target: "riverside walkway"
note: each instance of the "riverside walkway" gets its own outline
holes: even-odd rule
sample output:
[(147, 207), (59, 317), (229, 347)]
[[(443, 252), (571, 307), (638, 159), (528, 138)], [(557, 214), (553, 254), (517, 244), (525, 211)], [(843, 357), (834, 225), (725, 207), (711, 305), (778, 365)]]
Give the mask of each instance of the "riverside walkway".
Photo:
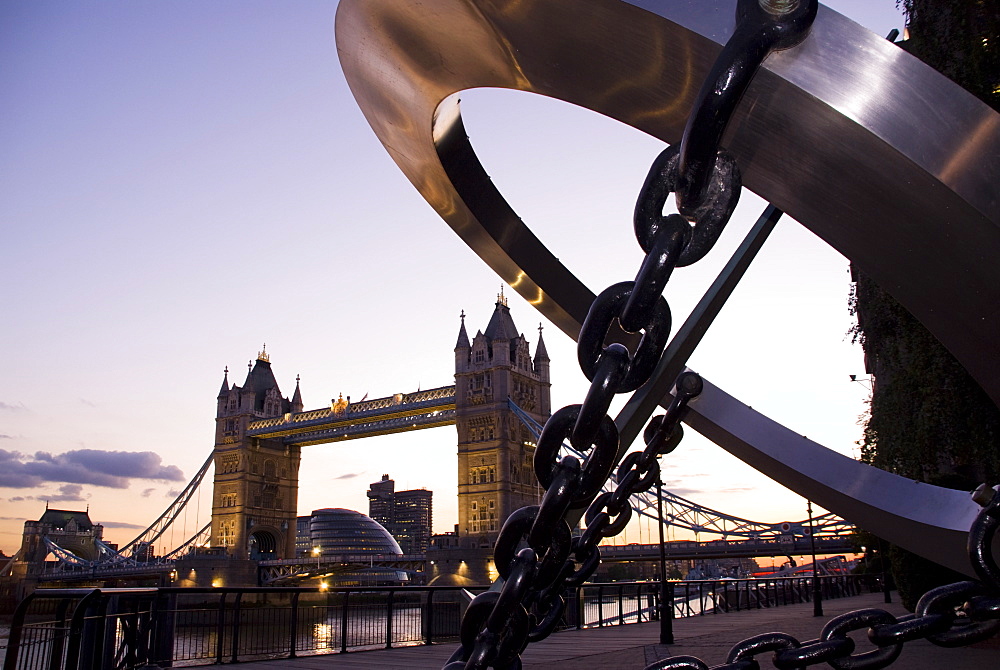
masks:
[[(897, 617), (906, 613), (894, 593), (893, 604), (885, 604), (881, 592), (827, 601), (823, 605), (825, 617), (814, 617), (812, 603), (806, 603), (770, 609), (691, 617), (674, 620), (675, 645), (657, 645), (659, 623), (649, 623), (566, 631), (554, 634), (544, 641), (529, 645), (522, 657), (525, 670), (537, 670), (566, 667), (576, 670), (640, 670), (653, 661), (673, 655), (695, 655), (711, 666), (723, 663), (730, 647), (740, 640), (763, 632), (782, 631), (801, 641), (815, 639), (826, 622), (833, 617), (853, 610), (871, 607), (885, 609)], [(403, 668), (407, 670), (439, 670), (455, 648), (454, 643), (429, 646), (419, 646), (269, 661), (240, 663), (241, 670), (353, 670)], [(898, 661), (889, 667), (901, 670), (936, 670), (943, 667), (952, 670), (1000, 668), (1000, 642), (996, 638), (972, 647), (945, 650), (926, 641), (907, 642)], [(863, 633), (853, 635), (862, 652), (867, 641)], [(759, 656), (763, 667), (770, 667), (770, 653)]]

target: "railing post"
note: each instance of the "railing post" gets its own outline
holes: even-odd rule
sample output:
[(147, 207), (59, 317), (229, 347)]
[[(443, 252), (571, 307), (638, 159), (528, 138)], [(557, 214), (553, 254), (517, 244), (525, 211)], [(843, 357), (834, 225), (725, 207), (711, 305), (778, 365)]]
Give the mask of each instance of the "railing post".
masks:
[(704, 616), (704, 582), (700, 580), (698, 585), (699, 605), (699, 616)]
[(234, 604), (232, 629), (231, 642), (231, 663), (238, 663), (238, 656), (240, 632), (240, 622), (241, 602), (243, 593), (241, 590), (236, 596)]
[(292, 592), (291, 605), (289, 640), (289, 658), (296, 658), (298, 616), (298, 606), (300, 591)]
[(58, 606), (56, 615), (58, 623), (54, 630), (53, 641), (50, 653), (49, 666), (51, 670), (59, 670), (62, 662), (63, 650), (68, 633), (66, 627), (66, 613), (71, 602), (69, 599), (61, 600)]
[(619, 625), (624, 625), (624, 612), (623, 605), (624, 591), (624, 587), (620, 585), (618, 588), (618, 613)]
[(388, 594), (386, 618), (386, 649), (392, 649), (393, 622), (394, 590), (390, 590)]
[(660, 605), (660, 644), (674, 644), (673, 622), (674, 616), (674, 586), (673, 582), (666, 581), (661, 582)]
[(427, 609), (426, 614), (426, 645), (431, 645), (433, 641), (434, 613), (433, 600), (434, 590), (428, 588), (426, 605)]
[[(79, 656), (85, 617), (87, 612), (91, 606), (91, 602), (102, 594), (100, 589), (95, 589), (81, 599), (74, 610), (71, 620), (69, 632), (69, 645), (66, 656), (66, 668), (76, 668), (79, 660)], [(61, 657), (57, 660), (61, 662)]]
[[(108, 622), (108, 598), (102, 598), (100, 616), (92, 627), (88, 626), (84, 628), (83, 644), (80, 653), (83, 658), (90, 654), (90, 667), (99, 670), (114, 665), (115, 649), (114, 637), (107, 634)], [(110, 657), (111, 663), (107, 662)]]
[(348, 623), (349, 619), (348, 614), (349, 599), (350, 591), (345, 591), (343, 594), (341, 624), (341, 653), (347, 653), (348, 635)]
[(175, 627), (176, 605), (177, 597), (176, 593), (164, 594), (159, 592), (154, 596), (153, 627), (152, 662), (163, 667), (169, 667), (173, 665), (173, 648)]
[(216, 631), (217, 635), (216, 652), (216, 664), (223, 664), (224, 643), (225, 621), (225, 602), (227, 594), (221, 592), (219, 601)]
[(582, 590), (584, 586), (580, 585), (575, 588), (576, 615), (576, 629), (579, 630), (583, 627), (585, 611), (584, 608), (584, 603)]
[(603, 606), (603, 587), (598, 585), (598, 623), (599, 627), (604, 627)]
[(8, 641), (8, 647), (3, 666), (3, 670), (16, 670), (23, 630), (24, 620), (31, 603), (34, 599), (36, 594), (32, 593), (26, 596), (16, 607), (11, 623)]

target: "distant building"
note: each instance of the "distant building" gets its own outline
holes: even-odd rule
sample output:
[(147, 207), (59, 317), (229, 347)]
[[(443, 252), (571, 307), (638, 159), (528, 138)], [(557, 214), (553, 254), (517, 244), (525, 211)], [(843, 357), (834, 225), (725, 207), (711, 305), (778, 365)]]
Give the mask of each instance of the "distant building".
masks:
[(372, 483), (367, 493), (369, 500), (369, 516), (388, 530), (398, 543), (404, 554), (425, 554), (429, 545), (432, 525), (432, 491), (421, 489), (395, 492), (394, 481), (385, 473), (379, 482)]
[(269, 355), (263, 349), (250, 367), (243, 385), (229, 384), (227, 367), (217, 399), (214, 490), (213, 496), (211, 546), (222, 548), (235, 559), (267, 560), (293, 557), (295, 550), (294, 523), (296, 519), (300, 449), (297, 445), (286, 446), (280, 438), (257, 438), (246, 435), (249, 422), (264, 419), (275, 419), (304, 410), (298, 377), (291, 400), (282, 395), (271, 367)]
[[(312, 543), (318, 557), (351, 557), (351, 563), (358, 555), (387, 556), (403, 554), (400, 547), (386, 529), (369, 517), (357, 511), (338, 508), (327, 508), (313, 511), (310, 520), (310, 531)], [(369, 567), (362, 566), (337, 571), (332, 577), (333, 585), (344, 586), (369, 585), (393, 585), (408, 582), (408, 576), (404, 571), (373, 565)]]
[[(550, 361), (539, 327), (539, 338), (532, 357), (529, 342), (513, 322), (506, 299), (501, 291), (485, 331), (479, 331), (470, 339), (463, 312), (455, 350), (456, 424), (458, 439), (458, 523), (455, 536), (435, 536), (433, 549), (427, 554), (430, 584), (472, 585), (490, 583), (496, 575), (492, 551), (504, 523), (511, 514), (522, 507), (539, 504), (542, 492), (535, 477), (533, 464), (535, 445), (531, 432), (520, 417), (526, 415), (541, 426), (551, 414), (550, 385)], [(513, 402), (520, 414), (510, 407)]]
[(415, 489), (408, 491), (396, 491), (396, 482), (383, 474), (381, 481), (374, 482), (368, 488), (368, 515), (387, 529), (397, 541), (404, 554), (426, 554), (431, 538), (431, 528), (434, 516), (433, 492), (425, 489)]
[(399, 491), (395, 494), (393, 535), (397, 540), (405, 554), (425, 554), (429, 545), (432, 525), (432, 491), (420, 489), (416, 490)]
[(311, 554), (313, 546), (310, 529), (311, 516), (298, 516), (296, 520), (295, 553), (297, 557)]
[(25, 520), (20, 555), (22, 561), (33, 563), (41, 563), (50, 552), (49, 547), (45, 541), (46, 538), (60, 547), (85, 560), (96, 560), (99, 552), (96, 542), (102, 538), (103, 526), (92, 522), (87, 511), (47, 509), (38, 521)]
[(380, 481), (371, 484), (367, 493), (369, 500), (369, 516), (387, 529), (391, 528), (394, 518), (393, 510), (394, 494), (394, 480), (390, 479), (389, 474), (384, 474)]

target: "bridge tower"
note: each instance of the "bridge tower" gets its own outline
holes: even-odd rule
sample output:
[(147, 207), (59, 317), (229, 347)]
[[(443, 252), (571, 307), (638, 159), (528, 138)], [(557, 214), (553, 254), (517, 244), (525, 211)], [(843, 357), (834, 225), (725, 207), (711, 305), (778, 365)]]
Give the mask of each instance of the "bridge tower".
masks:
[(224, 547), (232, 558), (263, 560), (294, 557), (300, 451), (298, 446), (285, 446), (281, 440), (250, 437), (246, 435), (248, 423), (257, 419), (275, 417), (304, 410), (297, 378), (292, 400), (281, 396), (265, 347), (248, 367), (248, 374), (242, 387), (228, 384), (228, 367), (218, 397), (215, 448), (215, 470), (212, 521), (212, 547)]
[[(541, 492), (535, 479), (532, 466), (535, 444), (531, 434), (509, 407), (508, 398), (543, 425), (551, 412), (549, 367), (550, 362), (539, 327), (539, 339), (532, 359), (528, 340), (515, 326), (502, 290), (485, 331), (478, 331), (470, 342), (463, 313), (455, 351), (456, 419), (458, 438), (458, 524), (452, 542), (469, 580), (479, 583), (490, 577), (489, 554), (504, 522), (511, 513), (523, 506), (538, 504)], [(451, 561), (442, 555), (445, 565)]]

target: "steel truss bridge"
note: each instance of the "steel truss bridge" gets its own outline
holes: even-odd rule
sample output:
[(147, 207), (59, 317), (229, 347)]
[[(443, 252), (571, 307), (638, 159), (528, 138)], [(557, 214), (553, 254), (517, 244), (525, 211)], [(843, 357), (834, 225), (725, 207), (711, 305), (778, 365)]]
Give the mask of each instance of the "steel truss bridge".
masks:
[[(363, 567), (392, 569), (412, 574), (425, 571), (426, 559), (424, 555), (367, 554), (346, 554), (308, 558), (262, 561), (259, 565), (260, 582), (264, 585), (287, 585), (305, 579), (323, 578)], [(698, 560), (810, 555), (811, 544), (808, 538), (784, 536), (773, 540), (750, 540), (672, 541), (664, 543), (667, 560)], [(659, 559), (659, 544), (630, 544), (626, 545), (601, 545), (601, 562), (621, 562), (654, 561)], [(854, 553), (855, 547), (848, 535), (815, 537), (816, 555)]]
[(414, 392), (350, 404), (345, 410), (338, 411), (334, 407), (289, 414), (279, 417), (252, 421), (248, 426), (247, 435), (251, 437), (281, 439), (285, 445), (304, 446), (443, 426), (454, 425), (456, 420), (455, 385)]
[(346, 554), (304, 558), (263, 561), (259, 563), (259, 580), (262, 585), (288, 585), (304, 579), (323, 578), (349, 571), (355, 571), (361, 568), (386, 568), (408, 573), (412, 575), (424, 571), (426, 560), (424, 555), (368, 554)]
[[(250, 422), (247, 434), (259, 438), (280, 439), (286, 444), (300, 446), (451, 425), (455, 423), (455, 385), (353, 403), (338, 411), (335, 407), (301, 412)], [(759, 522), (724, 514), (662, 489), (665, 524), (695, 533), (697, 538), (702, 532), (720, 537), (723, 543), (678, 543), (670, 553), (673, 559), (742, 556), (761, 556), (809, 553), (800, 539), (814, 532), (825, 550), (848, 552), (853, 527), (831, 513), (814, 517), (811, 528), (807, 521)], [(144, 531), (119, 550), (98, 541), (99, 557), (90, 562), (46, 539), (54, 561), (46, 564), (44, 576), (65, 581), (163, 574), (172, 571), (176, 559), (208, 546), (210, 538), (210, 522), (163, 556), (149, 557), (148, 548), (163, 540), (167, 531), (176, 523), (206, 477), (214, 459), (210, 456), (168, 508)], [(354, 555), (310, 558), (261, 562), (260, 582), (268, 584), (329, 575), (359, 566), (386, 567), (411, 573), (420, 572), (424, 566), (424, 556), (388, 556)], [(635, 512), (656, 520), (656, 491), (634, 495), (632, 501)], [(542, 427), (508, 398), (508, 405), (537, 440)], [(645, 560), (628, 555), (628, 550), (607, 546), (609, 560)], [(744, 549), (722, 550), (722, 545), (740, 546)], [(614, 481), (609, 481), (604, 490), (614, 490)], [(565, 452), (579, 454), (566, 443)]]
[[(664, 544), (667, 560), (748, 558), (787, 556), (805, 556), (810, 554), (812, 547), (809, 539), (787, 537), (789, 541), (775, 540), (746, 540), (734, 541), (716, 540), (704, 542), (684, 541), (669, 541)], [(625, 545), (601, 545), (601, 561), (606, 562), (655, 561), (659, 559), (660, 544), (627, 544)], [(817, 555), (853, 553), (857, 550), (849, 537), (815, 537), (815, 549)]]

